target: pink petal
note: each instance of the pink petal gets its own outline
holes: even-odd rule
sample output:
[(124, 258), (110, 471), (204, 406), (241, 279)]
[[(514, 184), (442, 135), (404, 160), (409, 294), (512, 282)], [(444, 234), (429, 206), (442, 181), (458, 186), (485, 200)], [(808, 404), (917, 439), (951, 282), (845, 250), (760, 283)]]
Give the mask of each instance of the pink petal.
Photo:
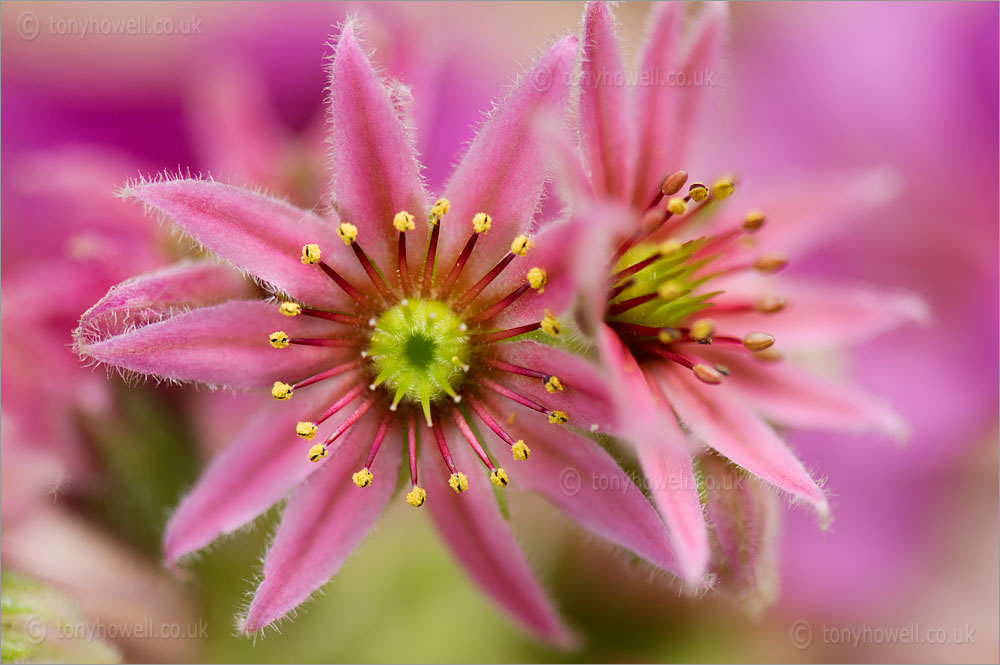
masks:
[(825, 285), (798, 278), (794, 280), (745, 280), (725, 286), (726, 294), (716, 300), (721, 306), (727, 302), (752, 301), (762, 296), (777, 295), (787, 299), (786, 307), (776, 314), (766, 315), (755, 313), (709, 313), (728, 334), (740, 335), (753, 331), (764, 331), (776, 336), (776, 348), (785, 350), (845, 347), (867, 340), (905, 323), (927, 321), (929, 315), (926, 303), (916, 294), (843, 284)]
[(696, 437), (732, 461), (770, 483), (813, 506), (824, 523), (829, 517), (828, 501), (819, 487), (784, 441), (745, 404), (737, 391), (726, 385), (707, 385), (700, 382), (689, 370), (664, 366), (656, 374), (664, 394), (682, 422)]
[(602, 431), (607, 431), (613, 423), (612, 397), (607, 385), (607, 378), (597, 367), (574, 354), (535, 342), (525, 340), (494, 345), (497, 357), (508, 363), (558, 377), (564, 387), (564, 391), (548, 392), (542, 379), (537, 379), (502, 371), (496, 372), (495, 379), (501, 384), (553, 410), (562, 410), (570, 415), (570, 425), (585, 430), (591, 430), (593, 426)]
[(879, 431), (901, 440), (906, 437), (907, 425), (888, 405), (861, 389), (824, 378), (800, 368), (790, 362), (761, 362), (739, 355), (715, 351), (701, 354), (706, 358), (726, 365), (731, 373), (725, 383), (738, 389), (753, 408), (766, 418), (782, 425), (803, 429), (821, 429), (845, 432)]
[(250, 295), (251, 287), (231, 266), (211, 261), (186, 262), (141, 275), (111, 288), (106, 295), (82, 316), (80, 328), (118, 333), (130, 326), (146, 324), (193, 306), (206, 306)]
[[(718, 76), (728, 12), (725, 2), (704, 3), (703, 12), (691, 35), (689, 46), (682, 55), (677, 45), (684, 8), (683, 3), (657, 3), (651, 31), (646, 44), (640, 74), (662, 84), (637, 87), (634, 110), (637, 119), (639, 155), (633, 204), (643, 209), (659, 188), (662, 179), (672, 172), (684, 168), (688, 146), (696, 129), (705, 98), (712, 86), (706, 84), (706, 75)], [(686, 81), (686, 85), (671, 85), (662, 78), (674, 74), (677, 81)]]
[(242, 629), (246, 633), (256, 632), (284, 616), (304, 601), (336, 574), (351, 553), (367, 534), (387, 505), (395, 490), (401, 460), (400, 447), (390, 443), (399, 439), (401, 433), (390, 428), (385, 447), (381, 448), (370, 469), (375, 477), (368, 487), (360, 488), (352, 482), (352, 474), (362, 469), (380, 419), (370, 414), (349, 431), (319, 466), (293, 493), (283, 513), (280, 526), (264, 562), (264, 578), (255, 594)]
[(499, 509), (487, 472), (462, 435), (452, 427), (445, 428), (450, 450), (458, 469), (468, 476), (469, 488), (459, 495), (448, 486), (449, 471), (431, 438), (421, 443), (421, 484), (427, 492), (426, 504), (437, 527), (459, 561), (478, 585), (528, 630), (545, 641), (567, 647), (573, 639), (528, 565), (526, 558)]
[(392, 223), (396, 213), (405, 210), (417, 217), (416, 228), (406, 234), (412, 269), (419, 267), (428, 227), (426, 220), (427, 195), (423, 187), (411, 137), (390, 97), (390, 93), (360, 48), (353, 23), (348, 23), (341, 33), (330, 70), (331, 161), (333, 194), (342, 219), (359, 227), (358, 241), (391, 281), (396, 279), (398, 233)]
[(503, 465), (511, 479), (511, 488), (531, 490), (543, 495), (575, 521), (596, 534), (635, 553), (660, 568), (679, 576), (679, 566), (665, 527), (654, 509), (633, 481), (604, 449), (586, 438), (549, 424), (544, 417), (519, 405), (508, 405), (493, 399), (490, 410), (498, 415), (513, 412), (516, 416), (513, 424), (503, 426), (513, 438), (524, 440), (532, 451), (527, 461), (510, 461), (510, 452), (507, 445), (487, 431), (486, 439), (498, 463)]
[(684, 436), (663, 394), (651, 387), (638, 363), (612, 330), (605, 326), (600, 335), (601, 352), (612, 378), (611, 385), (619, 418), (615, 431), (633, 444), (652, 497), (667, 525), (683, 577), (691, 584), (699, 584), (708, 566), (709, 550), (708, 536), (691, 459)]
[[(307, 452), (311, 444), (295, 435), (297, 421), (313, 419), (360, 378), (354, 373), (297, 392), (290, 402), (273, 403), (249, 420), (239, 435), (213, 459), (192, 490), (181, 502), (166, 527), (163, 546), (165, 560), (172, 568), (184, 556), (206, 546), (222, 535), (236, 531), (278, 502), (298, 483), (319, 467), (308, 459)], [(339, 414), (320, 425), (316, 440), (322, 440), (346, 415)]]
[(603, 2), (592, 2), (586, 7), (583, 62), (580, 89), (580, 116), (581, 148), (597, 192), (622, 200), (631, 194), (635, 151), (634, 125), (623, 120), (632, 116), (628, 88), (624, 83), (625, 72), (618, 46), (612, 14), (609, 5)]
[[(283, 292), (314, 307), (334, 309), (353, 303), (316, 265), (302, 265), (300, 260), (303, 245), (313, 243), (319, 244), (326, 260), (357, 286), (363, 286), (365, 277), (356, 259), (352, 257), (335, 233), (335, 220), (326, 220), (279, 200), (247, 190), (212, 181), (185, 179), (155, 182), (142, 182), (131, 185), (122, 192), (124, 196), (138, 200), (167, 217), (215, 254), (267, 283), (274, 290)], [(344, 258), (338, 260), (338, 249)]]
[(276, 305), (257, 301), (235, 301), (179, 314), (154, 323), (105, 338), (90, 336), (85, 329), (77, 341), (77, 350), (83, 356), (126, 371), (180, 381), (193, 381), (236, 388), (261, 388), (271, 386), (274, 381), (294, 382), (333, 364), (357, 350), (338, 348), (296, 346), (276, 350), (268, 342), (269, 334), (282, 329), (291, 337), (333, 337), (337, 329), (328, 322), (303, 316), (286, 318), (280, 314)]
[(569, 97), (571, 73), (577, 49), (576, 37), (565, 37), (556, 43), (513, 88), (480, 130), (447, 186), (445, 196), (451, 201), (451, 212), (444, 218), (439, 259), (440, 265), (451, 266), (472, 233), (471, 220), (476, 213), (485, 212), (493, 217), (492, 229), (478, 240), (474, 255), (491, 264), (506, 254), (514, 237), (529, 230), (539, 203), (546, 172), (546, 159), (534, 125), (536, 118), (562, 117)]

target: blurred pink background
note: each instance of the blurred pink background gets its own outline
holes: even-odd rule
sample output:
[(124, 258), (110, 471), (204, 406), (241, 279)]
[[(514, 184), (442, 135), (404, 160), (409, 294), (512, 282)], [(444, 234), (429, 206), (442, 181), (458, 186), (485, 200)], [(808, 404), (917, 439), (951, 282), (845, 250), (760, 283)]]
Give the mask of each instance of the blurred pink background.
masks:
[[(594, 646), (583, 659), (994, 662), (998, 654), (998, 477), (997, 473), (998, 9), (996, 3), (808, 3), (741, 3), (734, 7), (728, 59), (704, 151), (713, 168), (752, 171), (758, 181), (857, 168), (884, 167), (898, 186), (891, 202), (832, 231), (828, 242), (791, 270), (913, 290), (931, 305), (932, 322), (880, 337), (841, 363), (844, 371), (890, 402), (909, 421), (913, 435), (903, 448), (875, 437), (797, 435), (791, 442), (833, 493), (835, 522), (825, 533), (804, 510), (787, 509), (782, 542), (782, 593), (778, 606), (754, 621), (718, 600), (679, 599), (671, 586), (635, 574), (617, 555), (591, 550), (547, 509), (520, 534), (529, 551), (548, 568), (558, 602), (574, 618), (595, 604), (643, 618), (623, 638), (593, 632)], [(430, 185), (441, 185), (459, 148), (514, 69), (551, 37), (579, 29), (583, 5), (576, 3), (128, 3), (6, 3), (2, 4), (2, 181), (4, 305), (12, 303), (9, 286), (36, 279), (39, 259), (75, 274), (96, 275), (72, 256), (70, 239), (98, 224), (131, 229), (154, 249), (144, 268), (178, 255), (154, 230), (110, 205), (98, 214), (67, 214), (46, 196), (46, 175), (58, 186), (61, 172), (29, 169), (27, 160), (81, 144), (115, 157), (100, 170), (109, 200), (118, 185), (137, 174), (188, 169), (246, 180), (265, 178), (308, 204), (318, 188), (266, 167), (288, 156), (266, 151), (261, 169), (251, 159), (226, 161), (225, 101), (221, 85), (245, 95), (249, 126), (271, 128), (256, 147), (296, 143), (295, 164), (319, 160), (326, 40), (347, 11), (361, 15), (377, 59), (412, 89)], [(105, 375), (77, 367), (68, 347), (74, 319), (115, 282), (133, 273), (122, 268), (97, 275), (92, 292), (53, 320), (22, 323), (48, 327), (46, 347), (33, 348), (70, 376), (85, 372), (74, 392)], [(274, 659), (282, 641), (254, 651), (228, 642), (229, 625), (212, 625), (219, 638), (183, 645), (125, 645), (125, 657), (153, 659)], [(972, 643), (933, 645), (874, 639), (856, 645), (829, 638), (829, 629), (892, 628), (916, 623), (924, 629), (974, 630)], [(65, 529), (12, 530), (5, 512), (4, 568), (23, 569), (41, 538), (53, 549), (74, 541)], [(426, 644), (410, 641), (412, 659), (529, 660), (551, 657), (528, 646), (455, 653), (425, 630)], [(171, 612), (192, 616), (203, 614), (191, 586), (168, 578), (147, 554), (135, 579), (169, 588)], [(3, 396), (5, 427), (18, 416), (8, 406), (41, 386), (13, 368), (6, 310)], [(138, 18), (195, 34), (101, 35), (100, 20)], [(245, 399), (207, 395), (184, 408), (198, 420), (246, 412)], [(617, 7), (626, 49), (639, 43), (649, 6), (632, 2)], [(73, 562), (61, 561), (22, 571), (58, 586), (74, 579)], [(443, 622), (454, 621), (482, 647), (506, 624), (462, 625), (462, 613), (443, 610)], [(213, 421), (196, 426), (202, 451), (219, 445), (227, 428)], [(303, 660), (369, 659), (364, 650), (294, 652)], [(57, 501), (58, 519), (47, 501), (45, 525), (73, 518), (73, 502)], [(403, 528), (424, 539), (427, 527), (394, 516), (381, 532)], [(333, 605), (332, 596), (305, 611), (333, 617), (351, 608)], [(94, 538), (116, 551), (129, 549), (88, 520)], [(94, 23), (97, 34), (65, 34), (72, 23)], [(660, 627), (675, 620), (691, 628), (686, 639)], [(251, 578), (253, 566), (235, 572), (237, 579)], [(86, 564), (117, 566), (112, 556)], [(803, 649), (801, 621), (812, 637)], [(229, 147), (243, 140), (236, 125)], [(58, 450), (60, 443), (26, 443)]]

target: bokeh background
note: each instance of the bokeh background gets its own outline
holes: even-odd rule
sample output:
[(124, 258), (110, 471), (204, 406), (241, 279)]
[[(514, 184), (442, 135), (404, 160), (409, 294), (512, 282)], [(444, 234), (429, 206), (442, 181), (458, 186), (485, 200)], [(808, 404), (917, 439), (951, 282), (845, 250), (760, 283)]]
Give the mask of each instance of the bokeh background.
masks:
[[(318, 196), (326, 40), (349, 11), (365, 20), (367, 42), (388, 72), (412, 87), (415, 121), (431, 187), (438, 187), (481, 114), (516, 70), (553, 36), (580, 29), (579, 3), (275, 3), (5, 3), (0, 8), (2, 168), (3, 659), (262, 662), (759, 661), (848, 661), (995, 662), (998, 658), (998, 503), (997, 442), (998, 16), (996, 3), (751, 3), (734, 5), (728, 59), (704, 148), (712, 164), (765, 180), (880, 166), (892, 175), (888, 204), (848, 220), (793, 270), (908, 289), (926, 298), (933, 320), (885, 335), (835, 364), (895, 406), (909, 421), (913, 434), (904, 448), (877, 437), (794, 435), (791, 443), (834, 492), (835, 525), (823, 532), (805, 511), (788, 508), (780, 543), (781, 595), (776, 605), (757, 617), (721, 597), (688, 598), (668, 580), (583, 534), (537, 498), (514, 496), (517, 533), (560, 608), (587, 640), (582, 652), (552, 653), (523, 636), (456, 570), (425, 517), (397, 504), (327, 590), (276, 632), (254, 641), (234, 635), (233, 613), (245, 603), (276, 515), (212, 547), (179, 579), (160, 567), (159, 536), (169, 512), (211, 454), (227, 441), (260, 398), (125, 383), (81, 365), (72, 353), (70, 333), (81, 313), (116, 282), (185, 253), (168, 231), (112, 197), (117, 185), (138, 174), (183, 169), (266, 185), (308, 205)], [(635, 55), (650, 6), (629, 2), (617, 8), (626, 55)], [(176, 635), (125, 634), (121, 626), (175, 626)], [(892, 633), (908, 627), (949, 644), (918, 644)], [(111, 34), (114, 19), (158, 34)], [(98, 627), (98, 632), (67, 635), (58, 626)]]

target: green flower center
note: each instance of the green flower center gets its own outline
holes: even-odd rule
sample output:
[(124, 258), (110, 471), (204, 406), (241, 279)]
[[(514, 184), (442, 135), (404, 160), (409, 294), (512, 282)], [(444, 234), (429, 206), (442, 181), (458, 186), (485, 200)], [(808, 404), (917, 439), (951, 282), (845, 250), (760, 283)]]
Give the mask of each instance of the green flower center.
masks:
[(383, 313), (376, 322), (368, 353), (378, 373), (373, 385), (385, 384), (388, 389), (395, 391), (394, 404), (403, 399), (422, 403), (427, 409), (430, 403), (446, 394), (458, 402), (458, 395), (455, 389), (463, 378), (470, 354), (469, 336), (462, 320), (443, 303), (429, 300), (412, 300), (402, 302)]

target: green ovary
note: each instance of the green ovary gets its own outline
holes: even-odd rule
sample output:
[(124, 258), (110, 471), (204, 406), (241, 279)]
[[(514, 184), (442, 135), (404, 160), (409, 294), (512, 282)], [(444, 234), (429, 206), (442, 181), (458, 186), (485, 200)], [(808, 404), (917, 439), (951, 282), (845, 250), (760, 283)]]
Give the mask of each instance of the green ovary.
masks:
[(377, 372), (374, 385), (384, 384), (395, 392), (393, 404), (403, 399), (421, 403), (426, 413), (431, 403), (446, 393), (457, 401), (456, 387), (463, 378), (470, 352), (465, 324), (445, 304), (435, 301), (415, 300), (390, 308), (378, 318), (368, 352)]

